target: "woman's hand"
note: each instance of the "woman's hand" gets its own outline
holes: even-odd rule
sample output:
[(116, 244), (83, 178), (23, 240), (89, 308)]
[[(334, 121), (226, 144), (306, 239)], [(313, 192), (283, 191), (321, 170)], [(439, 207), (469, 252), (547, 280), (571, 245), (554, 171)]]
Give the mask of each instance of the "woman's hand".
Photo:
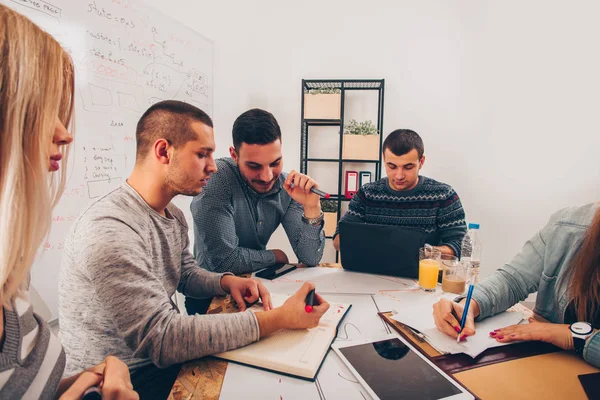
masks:
[[(460, 323), (463, 314), (465, 299), (458, 303), (446, 299), (442, 299), (433, 305), (433, 315), (436, 328), (450, 337), (457, 338), (460, 331)], [(475, 333), (474, 319), (479, 315), (480, 311), (479, 306), (475, 300), (471, 300), (465, 325), (461, 335), (461, 340), (466, 340), (466, 337), (474, 335)]]
[(529, 318), (529, 324), (514, 325), (499, 329), (489, 333), (491, 337), (495, 339), (499, 342), (505, 343), (519, 341), (524, 341), (537, 340), (553, 344), (565, 350), (572, 350), (574, 347), (572, 335), (568, 324), (559, 324), (539, 322), (532, 318)]
[(138, 400), (139, 396), (133, 389), (127, 365), (114, 356), (108, 356), (102, 363), (91, 368), (72, 378), (68, 378), (65, 380), (76, 379), (61, 396), (61, 400), (81, 399), (86, 390), (95, 386), (100, 388), (102, 393), (102, 399), (113, 400)]

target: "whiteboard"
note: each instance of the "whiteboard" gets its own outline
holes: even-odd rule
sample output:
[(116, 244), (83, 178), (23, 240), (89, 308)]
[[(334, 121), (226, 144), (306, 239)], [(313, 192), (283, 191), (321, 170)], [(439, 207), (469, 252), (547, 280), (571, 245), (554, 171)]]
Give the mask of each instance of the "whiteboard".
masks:
[[(213, 92), (213, 44), (211, 40), (136, 0), (0, 0), (4, 4), (27, 16), (57, 39), (73, 58), (76, 70), (76, 89), (74, 142), (71, 150), (66, 191), (54, 212), (50, 235), (42, 245), (33, 267), (31, 282), (51, 310), (51, 320), (57, 319), (58, 299), (58, 278), (64, 239), (75, 218), (90, 202), (122, 184), (131, 173), (135, 160), (135, 130), (138, 119), (150, 105), (165, 99), (178, 99), (197, 106), (212, 116)], [(184, 212), (191, 228), (193, 224), (189, 210), (189, 198), (176, 201)]]

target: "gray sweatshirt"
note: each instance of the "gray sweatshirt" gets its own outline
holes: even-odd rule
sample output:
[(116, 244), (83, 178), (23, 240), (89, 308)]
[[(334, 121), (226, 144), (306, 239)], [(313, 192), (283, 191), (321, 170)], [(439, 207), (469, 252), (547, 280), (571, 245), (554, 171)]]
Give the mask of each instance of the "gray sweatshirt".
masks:
[(171, 203), (166, 209), (166, 218), (153, 210), (131, 186), (126, 183), (93, 203), (76, 219), (66, 239), (59, 281), (59, 318), (62, 342), (67, 356), (66, 376), (102, 362), (107, 355), (116, 355), (133, 369), (152, 363), (159, 368), (247, 345), (259, 339), (259, 328), (255, 315), (249, 311), (234, 314), (182, 316), (171, 299), (176, 290), (189, 297), (200, 298), (225, 294), (220, 285), (222, 274), (213, 273), (199, 267), (189, 251), (188, 227), (182, 212)]

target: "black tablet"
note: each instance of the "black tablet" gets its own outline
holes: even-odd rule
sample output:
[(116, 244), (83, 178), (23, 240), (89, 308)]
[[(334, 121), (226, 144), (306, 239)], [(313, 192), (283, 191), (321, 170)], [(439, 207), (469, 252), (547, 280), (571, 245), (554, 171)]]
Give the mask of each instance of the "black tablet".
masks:
[(295, 265), (289, 264), (277, 264), (273, 266), (262, 270), (258, 272), (256, 272), (255, 276), (265, 279), (272, 280), (294, 270), (297, 268)]
[(474, 399), (473, 395), (400, 337), (391, 337), (382, 340), (365, 343), (336, 343), (331, 346), (373, 398), (382, 400), (393, 399), (450, 399), (455, 400)]

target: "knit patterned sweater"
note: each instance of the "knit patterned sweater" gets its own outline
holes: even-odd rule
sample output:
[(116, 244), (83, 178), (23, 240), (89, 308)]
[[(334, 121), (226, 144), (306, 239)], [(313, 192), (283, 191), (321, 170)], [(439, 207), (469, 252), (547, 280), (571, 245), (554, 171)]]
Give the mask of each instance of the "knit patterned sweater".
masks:
[[(340, 221), (355, 222), (422, 228), (426, 234), (426, 242), (437, 246), (446, 245), (453, 249), (455, 255), (460, 256), (461, 242), (466, 231), (465, 214), (458, 195), (451, 186), (420, 175), (419, 182), (413, 189), (402, 191), (396, 191), (391, 189), (386, 178), (364, 185), (351, 200), (348, 210)], [(338, 229), (335, 234), (339, 233)]]

